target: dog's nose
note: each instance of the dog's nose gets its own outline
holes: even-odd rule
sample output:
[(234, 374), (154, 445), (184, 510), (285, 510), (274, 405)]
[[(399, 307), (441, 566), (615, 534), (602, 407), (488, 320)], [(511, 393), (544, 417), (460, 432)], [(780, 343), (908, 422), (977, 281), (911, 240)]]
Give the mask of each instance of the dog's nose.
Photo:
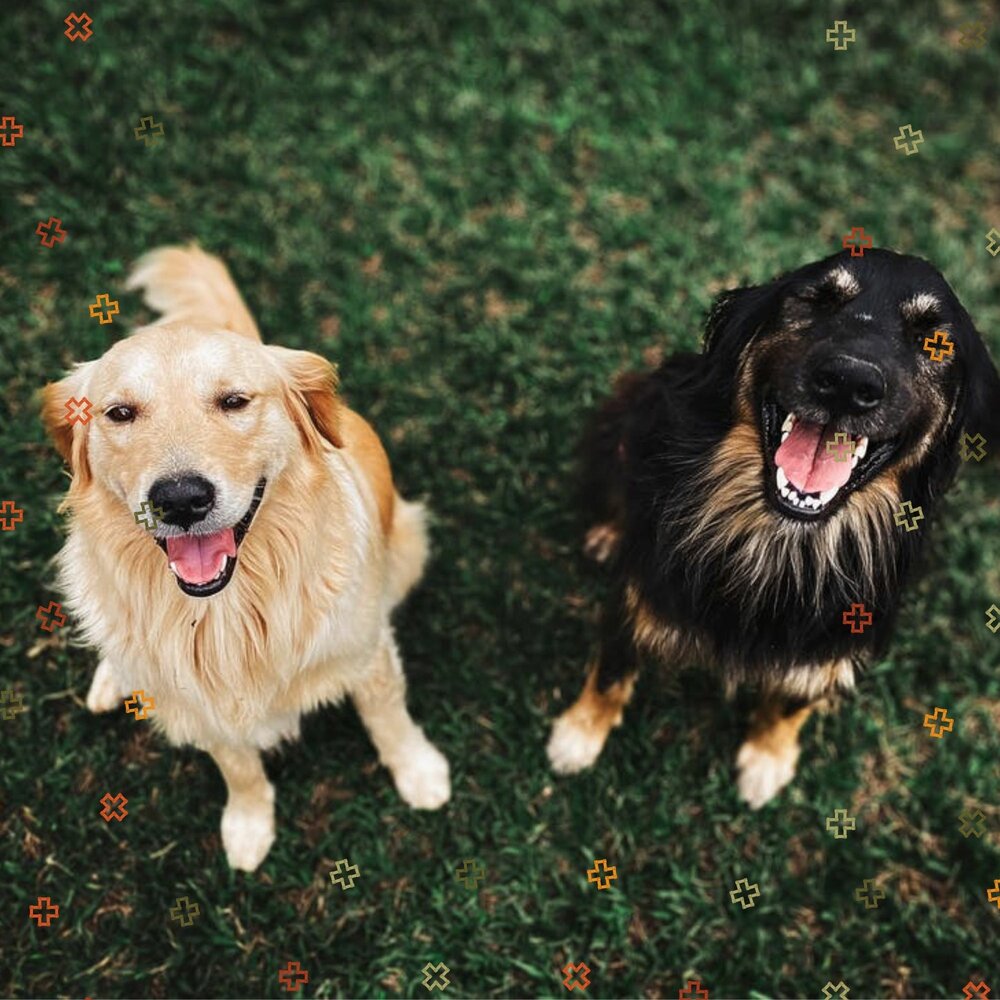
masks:
[(215, 489), (211, 482), (199, 475), (189, 474), (176, 477), (162, 478), (156, 481), (149, 490), (149, 499), (154, 507), (160, 508), (164, 513), (161, 519), (166, 523), (186, 529), (205, 518), (212, 509), (215, 501)]
[(886, 388), (884, 376), (876, 364), (847, 354), (839, 354), (824, 359), (814, 366), (809, 375), (809, 390), (814, 399), (828, 409), (832, 415), (842, 416), (862, 414), (877, 406), (884, 397)]

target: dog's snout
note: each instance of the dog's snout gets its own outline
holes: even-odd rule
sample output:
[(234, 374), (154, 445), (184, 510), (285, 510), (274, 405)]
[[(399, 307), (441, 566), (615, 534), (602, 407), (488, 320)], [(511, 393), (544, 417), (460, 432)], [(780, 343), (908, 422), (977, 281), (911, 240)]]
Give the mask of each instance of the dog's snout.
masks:
[(868, 412), (879, 404), (885, 396), (886, 386), (884, 375), (874, 363), (847, 354), (840, 354), (820, 360), (812, 368), (808, 377), (809, 391), (815, 400), (836, 416), (859, 415)]
[(153, 506), (161, 509), (163, 513), (162, 519), (165, 523), (186, 529), (205, 518), (215, 505), (215, 488), (211, 482), (198, 474), (186, 474), (179, 476), (162, 478), (156, 481), (149, 490), (149, 499)]

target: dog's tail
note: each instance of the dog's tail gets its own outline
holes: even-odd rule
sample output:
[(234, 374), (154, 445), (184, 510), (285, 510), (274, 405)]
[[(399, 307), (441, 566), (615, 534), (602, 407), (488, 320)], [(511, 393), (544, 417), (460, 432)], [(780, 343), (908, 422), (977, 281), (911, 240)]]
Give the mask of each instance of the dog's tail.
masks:
[(629, 429), (638, 402), (648, 389), (650, 378), (649, 373), (627, 373), (616, 380), (613, 395), (606, 399), (586, 425), (579, 449), (580, 461), (580, 472), (578, 481), (579, 501), (585, 513), (588, 526), (618, 523), (624, 515), (626, 485), (625, 480), (626, 457), (625, 448)]
[(185, 247), (162, 247), (144, 255), (136, 264), (126, 284), (128, 290), (143, 289), (146, 304), (163, 314), (159, 323), (183, 321), (207, 323), (218, 325), (255, 340), (261, 340), (258, 328), (222, 261), (193, 245)]
[(429, 553), (429, 544), (427, 526), (427, 511), (422, 503), (403, 500), (397, 493), (394, 504), (392, 526), (388, 544), (388, 584), (387, 593), (391, 608), (397, 606), (422, 577)]

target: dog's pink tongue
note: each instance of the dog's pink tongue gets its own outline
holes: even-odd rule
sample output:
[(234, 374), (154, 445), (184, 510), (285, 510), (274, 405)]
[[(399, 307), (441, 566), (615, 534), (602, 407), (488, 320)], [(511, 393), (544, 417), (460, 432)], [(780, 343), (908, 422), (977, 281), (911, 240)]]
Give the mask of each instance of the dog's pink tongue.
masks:
[(831, 425), (824, 426), (814, 423), (797, 420), (788, 436), (775, 453), (775, 462), (784, 472), (790, 483), (799, 493), (818, 493), (843, 486), (849, 480), (852, 469), (848, 445), (834, 445), (828, 454), (827, 443), (834, 442), (834, 431)]
[(208, 535), (185, 535), (167, 538), (166, 543), (169, 562), (173, 563), (179, 576), (186, 582), (193, 584), (201, 584), (210, 581), (222, 570), (226, 555), (236, 557), (236, 548), (234, 532), (231, 527)]

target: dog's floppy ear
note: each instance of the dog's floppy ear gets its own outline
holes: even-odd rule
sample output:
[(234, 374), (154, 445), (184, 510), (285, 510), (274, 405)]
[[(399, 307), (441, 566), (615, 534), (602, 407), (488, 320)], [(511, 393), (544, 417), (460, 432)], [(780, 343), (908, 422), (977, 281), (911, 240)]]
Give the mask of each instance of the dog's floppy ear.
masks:
[(962, 430), (974, 437), (979, 432), (986, 440), (986, 451), (993, 455), (1000, 454), (1000, 377), (983, 339), (966, 313), (963, 317), (962, 336), (957, 348), (962, 358), (964, 375), (963, 394), (964, 398), (958, 418)]
[(740, 355), (751, 340), (764, 326), (778, 317), (782, 298), (787, 282), (783, 277), (766, 284), (742, 288), (722, 293), (714, 302), (707, 322), (704, 340), (704, 353), (715, 362), (722, 364), (726, 369), (735, 372)]
[(277, 360), (286, 377), (285, 407), (298, 428), (308, 451), (321, 450), (320, 436), (338, 448), (344, 447), (340, 427), (340, 410), (342, 405), (337, 393), (338, 379), (336, 370), (330, 362), (315, 353), (273, 346), (267, 348)]
[(88, 457), (89, 424), (96, 414), (90, 413), (90, 420), (83, 424), (79, 419), (70, 424), (67, 418), (70, 414), (67, 405), (70, 400), (81, 401), (85, 399), (91, 371), (96, 363), (92, 361), (77, 365), (70, 374), (60, 381), (49, 383), (41, 390), (41, 417), (60, 454), (69, 465), (73, 476), (73, 489), (85, 487), (92, 480)]

